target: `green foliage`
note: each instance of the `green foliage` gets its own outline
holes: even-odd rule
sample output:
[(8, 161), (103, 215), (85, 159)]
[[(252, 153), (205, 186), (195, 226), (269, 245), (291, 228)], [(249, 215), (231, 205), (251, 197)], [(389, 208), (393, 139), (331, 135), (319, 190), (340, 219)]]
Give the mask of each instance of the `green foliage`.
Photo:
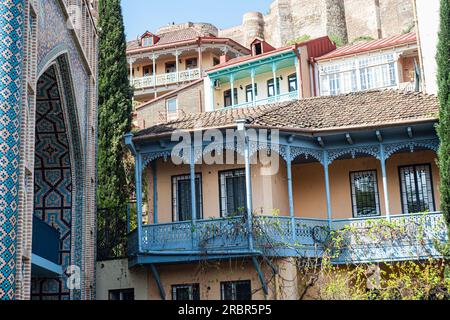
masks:
[(347, 44), (346, 43), (345, 40), (340, 37), (339, 36), (334, 34), (329, 34), (331, 35), (328, 35), (330, 39), (338, 48), (343, 46)]
[(450, 141), (450, 3), (446, 0), (441, 0), (440, 17), (440, 23), (439, 42), (437, 51), (438, 77), (439, 92), (438, 95), (440, 105), (439, 124), (437, 130), (440, 140), (439, 163), (441, 183), (440, 187), (441, 201), (441, 211), (445, 214), (447, 222), (450, 225)]
[(286, 45), (292, 45), (303, 42), (307, 41), (311, 39), (311, 37), (312, 36), (304, 34), (306, 35), (303, 35), (295, 39), (287, 41)]
[(406, 34), (411, 32), (413, 31), (415, 27), (415, 23), (414, 22), (410, 24), (406, 29), (402, 30), (402, 34)]
[(351, 43), (351, 44), (355, 44), (359, 42), (369, 41), (374, 40), (374, 38), (370, 36), (366, 35), (361, 35), (363, 36), (360, 36), (354, 39)]
[(99, 45), (99, 84), (98, 88), (99, 102), (99, 129), (98, 152), (98, 207), (109, 208), (120, 206), (127, 202), (129, 193), (128, 191), (124, 158), (127, 151), (123, 143), (123, 137), (131, 128), (132, 96), (132, 90), (129, 84), (126, 54), (126, 42), (120, 0), (99, 0), (99, 28), (100, 32)]
[[(342, 265), (332, 264), (333, 259), (338, 259), (342, 253), (348, 250), (354, 250), (352, 256), (359, 250), (365, 257), (372, 246), (382, 248), (390, 243), (402, 243), (405, 248), (409, 246), (414, 247), (426, 244), (427, 231), (425, 227), (427, 223), (427, 214), (423, 214), (416, 222), (412, 223), (404, 219), (397, 221), (389, 221), (385, 219), (364, 221), (364, 224), (359, 223), (355, 226), (347, 226), (331, 232), (324, 246), (324, 251), (319, 259), (301, 259), (299, 271), (300, 289), (304, 292), (302, 296), (307, 296), (307, 290), (315, 291), (313, 298), (323, 300), (445, 300), (450, 299), (450, 270), (446, 260), (429, 257), (426, 261), (412, 260), (400, 262), (372, 263), (366, 263)], [(435, 249), (440, 241), (435, 239)]]

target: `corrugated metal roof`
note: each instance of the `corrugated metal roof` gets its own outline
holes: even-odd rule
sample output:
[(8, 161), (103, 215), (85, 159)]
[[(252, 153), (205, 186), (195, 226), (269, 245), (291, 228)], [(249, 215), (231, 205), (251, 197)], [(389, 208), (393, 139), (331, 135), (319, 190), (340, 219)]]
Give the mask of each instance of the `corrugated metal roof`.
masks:
[(329, 59), (362, 53), (380, 49), (392, 47), (400, 45), (412, 43), (417, 42), (417, 38), (415, 32), (411, 32), (406, 34), (398, 35), (382, 39), (374, 40), (353, 45), (350, 45), (339, 48), (336, 50), (322, 56), (315, 60), (324, 60)]

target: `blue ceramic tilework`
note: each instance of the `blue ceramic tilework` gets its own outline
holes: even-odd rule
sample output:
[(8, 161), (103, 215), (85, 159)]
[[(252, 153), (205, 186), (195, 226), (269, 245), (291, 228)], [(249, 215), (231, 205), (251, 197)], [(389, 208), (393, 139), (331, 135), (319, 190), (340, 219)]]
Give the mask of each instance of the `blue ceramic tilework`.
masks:
[(14, 299), (15, 289), (16, 226), (18, 214), (18, 191), (20, 135), (20, 117), (21, 101), (22, 69), (24, 4), (24, 0), (0, 1), (0, 300)]

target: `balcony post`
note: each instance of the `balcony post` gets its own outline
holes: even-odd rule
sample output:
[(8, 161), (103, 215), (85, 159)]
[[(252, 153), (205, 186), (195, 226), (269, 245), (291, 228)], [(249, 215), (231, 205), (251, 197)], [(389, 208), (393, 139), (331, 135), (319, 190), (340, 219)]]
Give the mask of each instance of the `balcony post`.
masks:
[[(211, 94), (210, 101), (211, 104), (210, 111), (214, 111), (215, 109), (214, 101), (215, 95), (215, 80), (211, 78), (210, 79), (210, 92), (211, 90), (210, 96)], [(205, 108), (207, 108), (206, 105)]]
[(380, 143), (380, 158), (382, 175), (383, 189), (383, 190), (385, 205), (386, 218), (390, 221), (390, 206), (389, 197), (388, 186), (387, 177), (386, 162), (386, 158), (384, 150), (384, 146)]
[(231, 104), (233, 108), (235, 105), (234, 88), (234, 74), (231, 74), (230, 77), (230, 81), (231, 97)]
[(175, 53), (176, 61), (176, 81), (178, 84), (179, 80), (179, 52), (177, 49)]
[(203, 64), (202, 55), (203, 49), (200, 44), (198, 48), (198, 67), (200, 71), (200, 76), (202, 76), (203, 72)]
[[(296, 55), (296, 57), (294, 59), (295, 63), (296, 77), (297, 95), (298, 100), (300, 100), (302, 98), (301, 91), (302, 93), (301, 86), (302, 85), (300, 80), (301, 79), (300, 66), (299, 60)], [(312, 84), (311, 85), (312, 87)]]
[(331, 197), (330, 192), (329, 171), (329, 162), (328, 151), (324, 151), (324, 159), (323, 163), (325, 179), (326, 202), (327, 208), (327, 214), (328, 224), (331, 230), (332, 224), (332, 216)]
[(256, 104), (256, 89), (255, 82), (256, 70), (257, 69), (253, 68), (251, 70), (252, 91), (252, 96), (253, 100), (252, 103), (254, 107)]
[(157, 97), (156, 88), (157, 83), (155, 82), (157, 81), (156, 76), (156, 58), (157, 58), (155, 54), (153, 54), (152, 57), (152, 64), (153, 76), (153, 80), (154, 98), (156, 98)]
[(291, 153), (291, 149), (290, 145), (287, 145), (286, 150), (287, 155), (286, 164), (287, 171), (288, 191), (289, 211), (291, 219), (292, 229), (292, 236), (295, 241), (296, 233), (295, 216), (293, 199), (293, 195), (292, 174), (292, 164)]
[(133, 58), (131, 58), (129, 59), (130, 71), (130, 84), (133, 85)]
[(273, 62), (272, 65), (272, 69), (274, 85), (274, 93), (275, 99), (277, 102), (279, 94), (277, 86), (277, 73), (276, 75), (277, 70), (277, 66), (275, 62)]
[(151, 165), (152, 170), (153, 180), (153, 215), (154, 213), (153, 222), (154, 224), (158, 224), (158, 207), (157, 203), (158, 199), (157, 190), (157, 160), (156, 160), (152, 162), (152, 167)]
[(192, 140), (192, 143), (190, 151), (190, 174), (191, 194), (191, 202), (192, 222), (195, 224), (197, 218), (196, 203), (196, 187), (195, 164), (194, 147), (194, 143)]
[(136, 187), (136, 197), (137, 219), (137, 224), (138, 230), (137, 228), (138, 242), (138, 252), (141, 253), (142, 251), (142, 167), (141, 169), (142, 163), (142, 158), (140, 153), (137, 153), (135, 160)]

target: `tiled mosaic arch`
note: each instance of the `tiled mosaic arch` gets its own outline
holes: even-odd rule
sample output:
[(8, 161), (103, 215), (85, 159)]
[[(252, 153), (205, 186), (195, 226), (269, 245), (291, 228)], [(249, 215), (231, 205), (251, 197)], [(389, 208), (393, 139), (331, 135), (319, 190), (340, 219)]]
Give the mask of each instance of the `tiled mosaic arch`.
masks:
[[(35, 215), (59, 230), (62, 235), (63, 244), (61, 257), (64, 269), (70, 265), (82, 266), (81, 258), (82, 254), (82, 231), (83, 197), (83, 180), (82, 176), (84, 160), (76, 104), (74, 97), (69, 61), (66, 53), (60, 51), (58, 56), (46, 66), (47, 68), (38, 81), (38, 88), (36, 132), (35, 200)], [(75, 290), (70, 293), (65, 284), (66, 276), (61, 279), (39, 280), (33, 281), (33, 298), (49, 297), (65, 299), (79, 299), (81, 291)]]

